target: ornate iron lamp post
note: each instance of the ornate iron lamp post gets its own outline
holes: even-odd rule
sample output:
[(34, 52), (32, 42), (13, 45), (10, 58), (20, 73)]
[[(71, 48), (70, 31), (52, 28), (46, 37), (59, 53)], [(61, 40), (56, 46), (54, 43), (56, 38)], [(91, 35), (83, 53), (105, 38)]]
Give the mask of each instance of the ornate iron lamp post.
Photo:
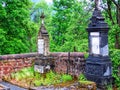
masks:
[(108, 34), (109, 28), (107, 24), (104, 20), (104, 18), (101, 14), (100, 10), (99, 10), (98, 6), (95, 6), (95, 8), (91, 19), (90, 19), (91, 21), (87, 28), (89, 40), (89, 56), (86, 61), (86, 70), (85, 74), (88, 80), (89, 80), (93, 81), (97, 83), (97, 85), (102, 86), (106, 85), (112, 82), (111, 80), (112, 76), (111, 73), (112, 75), (112, 65), (109, 57), (108, 42)]

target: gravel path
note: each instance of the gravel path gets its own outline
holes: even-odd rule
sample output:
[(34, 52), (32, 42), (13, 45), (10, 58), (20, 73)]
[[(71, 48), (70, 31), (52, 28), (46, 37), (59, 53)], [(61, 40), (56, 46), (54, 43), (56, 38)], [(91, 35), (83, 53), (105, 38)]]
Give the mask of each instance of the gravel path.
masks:
[(8, 87), (10, 87), (10, 90), (27, 90), (27, 89), (22, 88), (9, 83), (2, 81), (4, 82), (0, 82), (0, 84), (2, 84)]

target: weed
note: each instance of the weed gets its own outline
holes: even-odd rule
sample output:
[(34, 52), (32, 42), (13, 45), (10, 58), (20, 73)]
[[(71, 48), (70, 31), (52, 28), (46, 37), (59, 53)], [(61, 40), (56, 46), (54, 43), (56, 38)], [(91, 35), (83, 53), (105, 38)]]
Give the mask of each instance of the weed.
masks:
[(69, 81), (73, 79), (71, 75), (63, 74), (61, 77), (62, 81), (64, 82)]
[(84, 74), (80, 74), (78, 79), (80, 80), (78, 81), (86, 81), (87, 80)]

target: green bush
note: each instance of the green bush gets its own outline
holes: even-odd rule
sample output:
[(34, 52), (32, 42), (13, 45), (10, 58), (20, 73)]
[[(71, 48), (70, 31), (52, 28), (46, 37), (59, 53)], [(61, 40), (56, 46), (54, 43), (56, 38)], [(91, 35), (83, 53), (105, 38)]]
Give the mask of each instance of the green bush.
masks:
[(73, 79), (71, 75), (63, 74), (61, 77), (61, 78), (63, 82), (70, 81)]
[(46, 78), (53, 79), (56, 75), (53, 71), (49, 71), (51, 72), (46, 73)]
[(34, 80), (33, 82), (35, 86), (41, 86), (42, 84), (43, 83), (39, 80)]
[(34, 78), (37, 79), (41, 78), (41, 74), (37, 72), (34, 73)]
[(115, 81), (114, 83), (119, 87), (120, 87), (120, 76), (118, 74), (119, 70), (118, 72), (118, 68), (120, 65), (120, 50), (116, 49), (112, 49), (111, 51), (110, 49), (110, 56), (112, 63), (113, 70), (112, 75), (114, 77)]

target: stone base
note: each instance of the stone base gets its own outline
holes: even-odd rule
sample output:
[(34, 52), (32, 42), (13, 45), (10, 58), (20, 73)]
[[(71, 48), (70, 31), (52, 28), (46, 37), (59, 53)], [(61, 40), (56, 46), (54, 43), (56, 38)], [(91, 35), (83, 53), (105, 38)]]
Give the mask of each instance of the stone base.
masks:
[(88, 58), (86, 62), (86, 69), (85, 67), (86, 72), (85, 73), (86, 77), (88, 80), (96, 82), (97, 86), (102, 86), (102, 87), (112, 83), (112, 67), (110, 59), (108, 57), (107, 59), (103, 57), (103, 58), (96, 57), (94, 58), (93, 56), (92, 58)]
[(112, 84), (112, 77), (110, 76), (105, 77), (103, 76), (104, 77), (100, 76), (91, 75), (87, 74), (86, 76), (88, 80), (96, 82), (97, 86), (97, 87), (102, 88), (100, 87), (104, 87), (110, 84)]

